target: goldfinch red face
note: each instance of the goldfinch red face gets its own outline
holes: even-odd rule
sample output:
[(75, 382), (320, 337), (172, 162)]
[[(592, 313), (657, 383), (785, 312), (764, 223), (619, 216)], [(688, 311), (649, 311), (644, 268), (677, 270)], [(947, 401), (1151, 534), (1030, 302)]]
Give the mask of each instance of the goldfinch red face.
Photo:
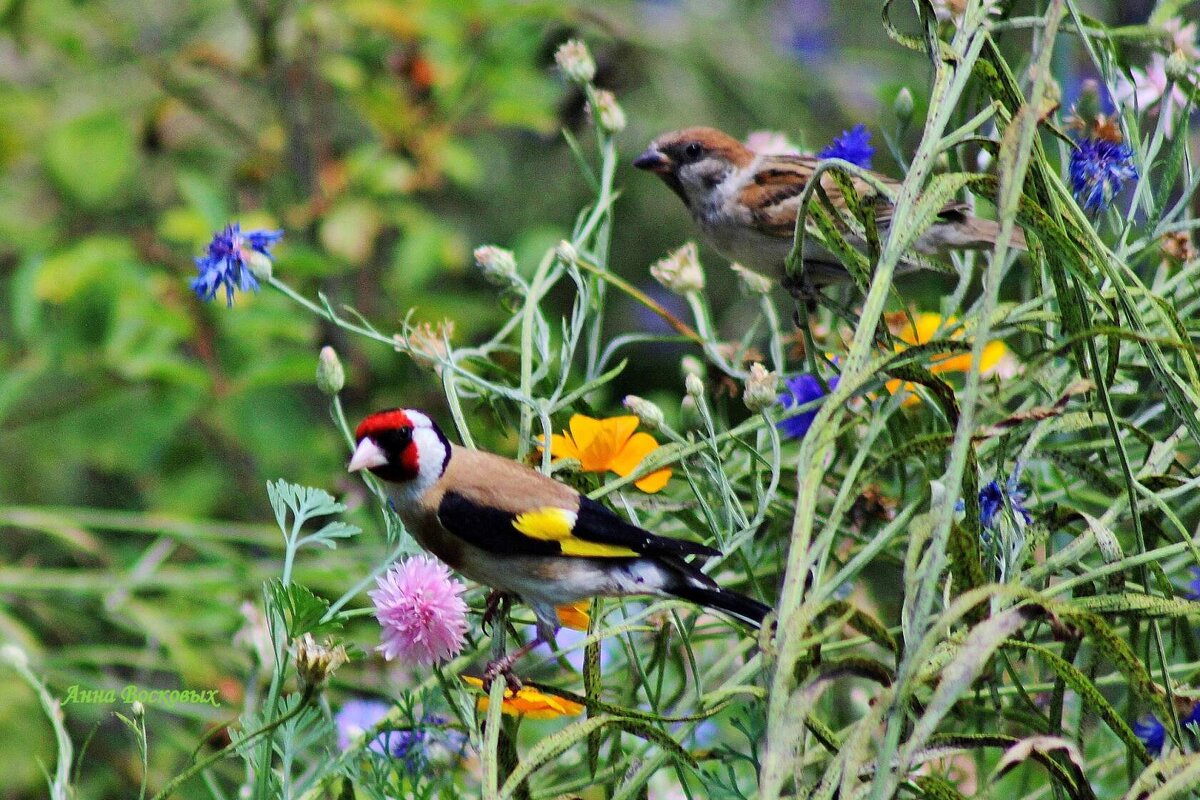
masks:
[(356, 448), (348, 466), (350, 473), (366, 469), (384, 481), (403, 484), (414, 482), (423, 485), (430, 485), (441, 476), (450, 458), (450, 445), (443, 433), (429, 417), (419, 411), (400, 409), (392, 409), (368, 415), (355, 430)]

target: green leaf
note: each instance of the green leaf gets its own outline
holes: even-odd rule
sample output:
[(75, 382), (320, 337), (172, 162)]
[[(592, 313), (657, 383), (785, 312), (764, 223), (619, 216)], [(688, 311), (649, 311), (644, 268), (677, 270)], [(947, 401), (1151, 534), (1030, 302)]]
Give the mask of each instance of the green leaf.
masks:
[(94, 236), (80, 240), (67, 249), (55, 254), (40, 264), (34, 279), (34, 293), (39, 299), (53, 303), (65, 303), (92, 287), (108, 290), (124, 276), (136, 274), (138, 261), (132, 246), (127, 240), (110, 236)]
[(320, 544), (332, 549), (336, 549), (336, 540), (353, 537), (362, 531), (359, 527), (338, 521), (328, 523), (315, 533), (302, 537), (296, 546), (302, 546), (308, 544)]
[(226, 198), (211, 176), (191, 170), (181, 170), (177, 179), (180, 193), (189, 207), (203, 218), (207, 231), (215, 231), (223, 227), (230, 221), (231, 212)]
[(297, 529), (312, 517), (330, 515), (346, 511), (346, 506), (338, 502), (326, 492), (320, 489), (295, 485), (282, 480), (267, 483), (268, 496), (276, 517), (277, 524), (286, 536), (290, 536), (291, 530), (286, 520), (288, 510), (293, 515)]
[(1181, 598), (1169, 598), (1130, 592), (1125, 593), (1080, 597), (1072, 601), (1072, 605), (1102, 614), (1131, 615), (1142, 619), (1157, 618), (1183, 618), (1200, 616), (1200, 602)]
[(136, 139), (131, 124), (117, 113), (105, 112), (74, 120), (51, 132), (45, 144), (44, 156), (49, 173), (59, 187), (76, 200), (86, 206), (99, 206), (113, 199), (131, 178), (137, 167)]
[(355, 265), (362, 265), (373, 252), (375, 239), (382, 227), (382, 219), (376, 206), (368, 201), (351, 199), (340, 203), (327, 214), (321, 225), (319, 233), (321, 243), (329, 253)]
[(1143, 763), (1149, 763), (1152, 759), (1142, 742), (1091, 680), (1073, 665), (1046, 647), (1017, 640), (1009, 640), (1003, 645), (1007, 649), (1014, 649), (1037, 654), (1056, 675), (1071, 689), (1078, 695), (1085, 709), (1097, 714), (1109, 727)]
[(287, 638), (291, 640), (308, 633), (317, 636), (339, 630), (343, 627), (342, 615), (338, 614), (323, 622), (331, 604), (302, 585), (295, 582), (285, 585), (278, 579), (273, 579), (264, 585), (268, 601), (280, 614), (284, 621)]
[(1200, 755), (1192, 754), (1174, 753), (1166, 757), (1154, 760), (1137, 778), (1121, 800), (1169, 800), (1180, 797), (1194, 797), (1194, 790), (1200, 778)]

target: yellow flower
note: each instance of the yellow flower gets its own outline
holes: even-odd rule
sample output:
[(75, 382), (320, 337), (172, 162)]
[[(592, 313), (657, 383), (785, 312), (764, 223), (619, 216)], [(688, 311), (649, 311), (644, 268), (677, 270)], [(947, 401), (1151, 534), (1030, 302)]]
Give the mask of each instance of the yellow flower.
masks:
[[(892, 330), (901, 340), (910, 345), (924, 344), (932, 340), (939, 329), (952, 326), (957, 322), (955, 317), (944, 319), (940, 315), (930, 312), (920, 312), (912, 316), (914, 325), (909, 322), (907, 316), (899, 315), (890, 319)], [(986, 376), (992, 374), (1011, 375), (1016, 358), (1002, 340), (994, 340), (986, 344), (981, 358), (981, 374)], [(966, 373), (970, 368), (971, 354), (966, 352), (935, 354), (929, 368), (932, 373), (959, 372)], [(904, 405), (913, 405), (919, 401), (912, 383), (904, 383), (903, 388), (908, 394), (904, 401)], [(887, 382), (886, 389), (893, 394), (902, 386), (898, 378)], [(950, 335), (950, 339), (963, 339), (963, 330), (959, 327)], [(897, 347), (899, 353), (905, 348)]]
[[(502, 713), (514, 716), (523, 716), (535, 719), (550, 719), (562, 716), (576, 716), (584, 711), (584, 705), (553, 695), (546, 694), (525, 685), (514, 695), (510, 689), (506, 689), (502, 703)], [(482, 690), (483, 684), (481, 679), (470, 676), (461, 676), (463, 681), (472, 686)], [(477, 698), (477, 711), (486, 712), (490, 702), (487, 696)]]
[(582, 600), (573, 604), (556, 606), (556, 613), (559, 623), (565, 627), (575, 630), (585, 632), (589, 629), (590, 616), (587, 610), (590, 606), (590, 600)]
[[(621, 476), (630, 475), (645, 458), (660, 446), (649, 433), (635, 433), (639, 420), (633, 415), (608, 418), (602, 420), (576, 414), (569, 421), (569, 433), (553, 434), (551, 441), (551, 450), (554, 458), (573, 458), (579, 460), (584, 471), (601, 473), (611, 471)], [(649, 474), (634, 483), (637, 488), (648, 493), (659, 492), (670, 479), (671, 469), (665, 468)]]

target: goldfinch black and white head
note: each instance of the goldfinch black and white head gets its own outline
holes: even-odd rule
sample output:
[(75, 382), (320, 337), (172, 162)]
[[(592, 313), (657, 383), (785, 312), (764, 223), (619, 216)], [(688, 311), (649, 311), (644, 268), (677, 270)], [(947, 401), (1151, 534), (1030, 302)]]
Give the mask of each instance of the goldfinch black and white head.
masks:
[(429, 417), (420, 411), (396, 408), (371, 414), (360, 423), (355, 432), (356, 448), (348, 466), (349, 471), (354, 472), (366, 469), (385, 482), (406, 486), (417, 492), (423, 491), (434, 484), (445, 472), (451, 456), (451, 446), (443, 432)]

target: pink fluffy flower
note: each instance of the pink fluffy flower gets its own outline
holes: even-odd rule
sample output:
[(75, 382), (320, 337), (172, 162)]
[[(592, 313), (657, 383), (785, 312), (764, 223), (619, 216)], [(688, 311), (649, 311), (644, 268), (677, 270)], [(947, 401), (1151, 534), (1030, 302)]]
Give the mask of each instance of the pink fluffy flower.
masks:
[(394, 566), (378, 579), (378, 589), (368, 593), (376, 608), (376, 616), (382, 628), (382, 644), (377, 648), (388, 661), (399, 657), (425, 667), (449, 659), (462, 651), (466, 629), (466, 605), (460, 595), (465, 589), (464, 585), (451, 577), (449, 569), (438, 561), (424, 556), (416, 556)]

